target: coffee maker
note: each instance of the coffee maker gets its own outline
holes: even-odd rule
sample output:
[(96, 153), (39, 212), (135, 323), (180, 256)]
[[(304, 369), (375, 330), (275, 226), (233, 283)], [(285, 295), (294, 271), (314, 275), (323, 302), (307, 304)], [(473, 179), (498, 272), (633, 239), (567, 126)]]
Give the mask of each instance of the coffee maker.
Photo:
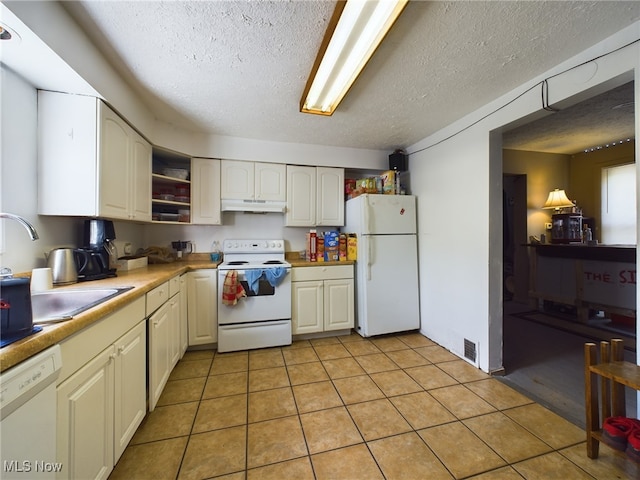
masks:
[(78, 250), (80, 258), (78, 268), (78, 281), (84, 281), (101, 279), (117, 276), (116, 271), (117, 254), (113, 241), (116, 237), (115, 233), (115, 229), (112, 221), (99, 219), (88, 219), (84, 221), (83, 242), (83, 247)]

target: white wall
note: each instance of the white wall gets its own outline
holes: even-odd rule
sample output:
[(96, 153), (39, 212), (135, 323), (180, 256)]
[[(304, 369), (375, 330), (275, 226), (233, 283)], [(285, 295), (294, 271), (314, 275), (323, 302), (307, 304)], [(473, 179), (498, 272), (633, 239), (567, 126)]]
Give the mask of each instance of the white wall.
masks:
[(17, 75), (3, 67), (0, 67), (0, 106), (1, 114), (0, 133), (1, 143), (0, 211), (21, 215), (36, 227), (40, 240), (30, 241), (27, 231), (16, 221), (5, 219), (0, 220), (0, 236), (3, 240), (0, 250), (0, 266), (11, 268), (16, 273), (29, 271), (33, 268), (45, 266), (44, 253), (58, 246), (74, 246), (80, 234), (81, 222), (74, 218), (40, 217), (36, 214), (37, 206), (37, 170), (37, 99), (36, 90)]
[[(223, 219), (224, 225), (216, 226), (159, 225), (149, 225), (144, 228), (144, 244), (164, 247), (168, 247), (171, 241), (182, 240), (194, 241), (196, 252), (210, 252), (213, 240), (217, 240), (221, 243), (225, 239), (236, 239), (281, 238), (285, 239), (285, 250), (295, 252), (305, 249), (307, 228), (284, 226), (284, 215), (276, 213), (256, 214), (237, 212), (223, 212)], [(329, 227), (318, 227), (317, 231), (327, 231), (336, 229)]]
[[(597, 67), (588, 65), (566, 74), (559, 74), (566, 69), (592, 59), (638, 39), (639, 22), (590, 49), (437, 133), (408, 148), (412, 177), (413, 193), (418, 196), (419, 222), (419, 264), (422, 331), (435, 341), (462, 356), (464, 338), (476, 342), (479, 354), (479, 367), (488, 372), (502, 369), (502, 206), (502, 183), (501, 130), (521, 119), (541, 112), (539, 87), (523, 93), (545, 78), (558, 73), (549, 84), (551, 103), (574, 103), (635, 78), (636, 99), (640, 98), (640, 46), (636, 43), (596, 61)], [(639, 124), (636, 120), (636, 139)], [(639, 155), (636, 147), (636, 166)]]

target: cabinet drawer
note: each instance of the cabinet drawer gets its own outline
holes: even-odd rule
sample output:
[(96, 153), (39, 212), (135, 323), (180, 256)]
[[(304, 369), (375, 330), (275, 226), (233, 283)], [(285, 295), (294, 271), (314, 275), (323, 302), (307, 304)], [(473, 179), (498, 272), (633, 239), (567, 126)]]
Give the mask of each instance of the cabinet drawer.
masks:
[(180, 278), (181, 277), (177, 276), (169, 280), (169, 297), (172, 297), (178, 293), (179, 293), (180, 289)]
[(57, 383), (59, 384), (127, 332), (144, 318), (145, 304), (144, 298), (140, 297), (134, 301), (61, 342), (62, 362), (62, 368)]
[(308, 281), (334, 279), (349, 279), (353, 278), (353, 265), (342, 265), (338, 266), (321, 266), (299, 267), (292, 268), (292, 281)]
[(169, 282), (166, 282), (152, 290), (146, 294), (146, 316), (149, 316), (156, 310), (164, 303), (168, 300), (169, 296)]

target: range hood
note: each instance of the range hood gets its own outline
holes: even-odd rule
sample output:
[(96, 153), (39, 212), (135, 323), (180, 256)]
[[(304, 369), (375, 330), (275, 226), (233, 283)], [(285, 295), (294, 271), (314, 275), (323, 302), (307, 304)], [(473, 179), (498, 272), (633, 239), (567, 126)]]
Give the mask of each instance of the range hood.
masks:
[(286, 209), (286, 202), (282, 201), (271, 201), (249, 200), (227, 199), (221, 199), (221, 211), (237, 211), (241, 212), (264, 213), (274, 212), (277, 213), (284, 213)]

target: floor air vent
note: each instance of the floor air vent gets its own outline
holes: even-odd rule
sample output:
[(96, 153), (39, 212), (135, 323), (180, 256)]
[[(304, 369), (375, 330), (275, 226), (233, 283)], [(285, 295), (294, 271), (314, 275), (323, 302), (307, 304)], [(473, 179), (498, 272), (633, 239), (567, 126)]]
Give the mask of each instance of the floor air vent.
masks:
[(468, 339), (464, 339), (464, 357), (473, 362), (474, 363), (476, 363), (476, 357), (477, 353), (476, 348), (476, 344)]

